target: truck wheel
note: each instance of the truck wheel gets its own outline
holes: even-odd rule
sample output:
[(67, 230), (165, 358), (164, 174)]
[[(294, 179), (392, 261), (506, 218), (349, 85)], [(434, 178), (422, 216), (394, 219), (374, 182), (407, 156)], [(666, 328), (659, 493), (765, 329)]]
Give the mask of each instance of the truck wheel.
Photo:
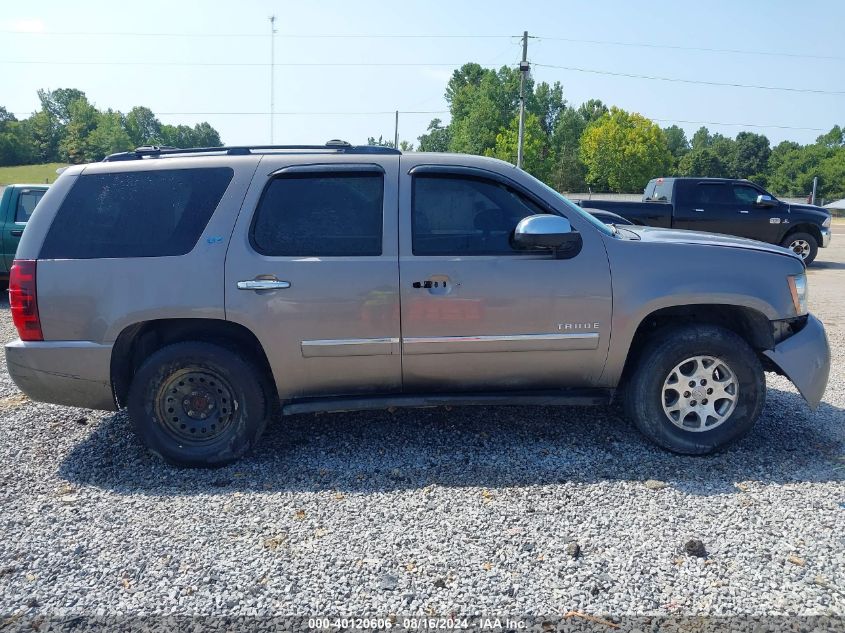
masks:
[(813, 262), (817, 255), (818, 249), (818, 243), (815, 238), (810, 234), (802, 232), (796, 232), (785, 237), (780, 245), (791, 250), (800, 256), (808, 266)]
[(128, 411), (136, 433), (150, 450), (172, 464), (188, 467), (205, 467), (220, 466), (238, 459), (254, 446), (265, 428), (270, 410), (264, 377), (253, 365), (224, 347), (204, 342), (184, 342), (167, 346), (157, 351), (144, 361), (136, 373), (130, 386), (128, 401)]
[(761, 412), (765, 398), (765, 381), (762, 367), (755, 353), (744, 340), (731, 331), (711, 325), (692, 325), (675, 327), (664, 330), (648, 344), (628, 385), (625, 401), (626, 412), (644, 435), (661, 446), (677, 453), (695, 455), (708, 454), (740, 438), (749, 432)]

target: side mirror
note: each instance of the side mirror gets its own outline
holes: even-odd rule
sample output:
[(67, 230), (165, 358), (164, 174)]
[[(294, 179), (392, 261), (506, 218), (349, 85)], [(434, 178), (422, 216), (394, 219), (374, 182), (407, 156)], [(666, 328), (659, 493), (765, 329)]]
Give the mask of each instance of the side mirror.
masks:
[(777, 206), (777, 201), (771, 196), (767, 194), (761, 194), (757, 196), (755, 204), (756, 206), (767, 207)]
[(549, 214), (539, 214), (529, 216), (520, 221), (515, 230), (513, 239), (516, 246), (525, 249), (543, 249), (555, 251), (556, 255), (560, 256), (560, 250), (567, 250), (571, 247), (581, 243), (581, 237), (579, 233), (573, 230), (569, 221), (561, 216)]

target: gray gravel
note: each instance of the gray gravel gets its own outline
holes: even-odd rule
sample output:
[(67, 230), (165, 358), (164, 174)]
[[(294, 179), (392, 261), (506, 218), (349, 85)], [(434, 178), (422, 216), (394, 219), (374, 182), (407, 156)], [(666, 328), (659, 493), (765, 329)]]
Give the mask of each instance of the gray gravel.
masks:
[[(562, 614), (571, 611), (617, 617), (628, 615), (845, 614), (845, 297), (845, 263), (844, 248), (823, 253), (828, 260), (810, 274), (814, 310), (826, 321), (835, 359), (824, 404), (813, 415), (786, 380), (769, 374), (768, 404), (754, 434), (728, 451), (706, 458), (679, 457), (654, 448), (621, 418), (617, 409), (470, 408), (293, 417), (269, 430), (258, 452), (236, 465), (212, 471), (183, 471), (163, 465), (140, 448), (125, 416), (31, 403), (18, 393), (2, 366), (0, 375), (0, 619), (11, 616), (162, 613), (256, 615), (285, 614)], [(14, 338), (6, 303), (0, 312), (0, 338)], [(687, 542), (700, 539), (705, 552), (688, 553)]]

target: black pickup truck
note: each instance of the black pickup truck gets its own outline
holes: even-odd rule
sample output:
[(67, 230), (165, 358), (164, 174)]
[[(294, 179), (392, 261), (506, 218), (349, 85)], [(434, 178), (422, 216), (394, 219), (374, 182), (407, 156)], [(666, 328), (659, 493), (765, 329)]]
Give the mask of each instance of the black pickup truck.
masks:
[(704, 178), (658, 178), (650, 180), (646, 187), (642, 202), (623, 202), (604, 200), (585, 200), (577, 201), (581, 206), (599, 216), (601, 211), (616, 213), (634, 224), (694, 230), (740, 236), (780, 245), (795, 251), (808, 265), (815, 259), (819, 247), (827, 247), (831, 238), (831, 215), (822, 208), (810, 205), (791, 204), (780, 201), (757, 185), (747, 180)]

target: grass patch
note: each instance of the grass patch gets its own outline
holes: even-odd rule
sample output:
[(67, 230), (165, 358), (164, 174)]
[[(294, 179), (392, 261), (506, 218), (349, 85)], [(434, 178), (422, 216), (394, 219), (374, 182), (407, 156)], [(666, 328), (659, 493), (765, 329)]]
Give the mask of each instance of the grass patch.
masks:
[(30, 184), (51, 183), (55, 181), (58, 176), (55, 169), (66, 166), (64, 163), (49, 163), (47, 164), (14, 166), (6, 167), (0, 167), (0, 185), (19, 184)]

